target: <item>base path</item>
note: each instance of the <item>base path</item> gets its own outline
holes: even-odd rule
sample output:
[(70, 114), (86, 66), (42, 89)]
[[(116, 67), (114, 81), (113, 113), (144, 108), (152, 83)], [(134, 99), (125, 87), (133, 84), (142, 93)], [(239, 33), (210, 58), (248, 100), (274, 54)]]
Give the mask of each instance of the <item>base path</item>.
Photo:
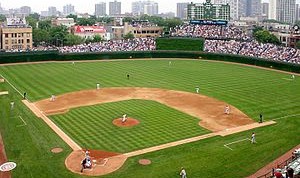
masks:
[(50, 101), (50, 98), (34, 103), (36, 107), (46, 115), (53, 115), (68, 112), (69, 109), (84, 106), (94, 105), (102, 103), (114, 102), (133, 99), (153, 100), (190, 115), (201, 119), (199, 124), (203, 127), (214, 132), (224, 130), (230, 128), (253, 123), (254, 121), (242, 112), (233, 106), (230, 106), (230, 115), (224, 114), (224, 109), (227, 103), (202, 95), (188, 92), (151, 88), (104, 88), (99, 90), (87, 90), (69, 93), (63, 95), (57, 96), (55, 101)]
[[(4, 164), (3, 163), (7, 162), (7, 159), (4, 146), (3, 141), (0, 133), (0, 165)], [(0, 170), (0, 178), (11, 178), (11, 173), (9, 172), (1, 172)]]

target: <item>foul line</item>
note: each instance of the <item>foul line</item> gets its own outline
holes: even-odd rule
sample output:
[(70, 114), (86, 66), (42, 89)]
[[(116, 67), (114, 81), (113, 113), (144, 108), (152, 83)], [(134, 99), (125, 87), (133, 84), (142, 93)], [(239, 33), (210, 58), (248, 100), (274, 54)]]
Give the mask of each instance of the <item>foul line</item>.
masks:
[(0, 75), (10, 86), (22, 96), (24, 95), (12, 84), (1, 74)]
[(15, 127), (20, 127), (28, 125), (27, 124), (21, 116), (18, 116), (18, 118), (20, 118), (22, 120), (23, 124), (22, 125), (18, 125)]
[(284, 116), (277, 118), (271, 120), (275, 120), (273, 121), (286, 118), (297, 116), (300, 116), (300, 114), (293, 114), (295, 115), (290, 115)]
[(294, 79), (282, 78), (284, 80), (292, 81)]
[(225, 147), (233, 151), (234, 150), (227, 145), (229, 145), (237, 143), (248, 140), (251, 141), (249, 138), (245, 138), (247, 139), (243, 139), (232, 142), (229, 143), (224, 145), (224, 147)]

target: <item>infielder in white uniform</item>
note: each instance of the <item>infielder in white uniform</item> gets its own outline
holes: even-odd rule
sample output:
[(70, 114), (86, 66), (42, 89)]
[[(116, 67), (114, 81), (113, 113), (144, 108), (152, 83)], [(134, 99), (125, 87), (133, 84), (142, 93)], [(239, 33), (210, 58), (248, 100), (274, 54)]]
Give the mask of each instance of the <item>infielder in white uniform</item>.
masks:
[(50, 101), (55, 101), (55, 97), (56, 99), (55, 95), (51, 95)]
[(255, 133), (253, 132), (251, 136), (251, 143), (253, 143), (251, 144), (256, 143), (255, 137)]
[(99, 90), (100, 88), (100, 84), (98, 82), (96, 85), (96, 89)]
[(226, 105), (224, 112), (226, 114), (230, 114), (230, 109), (228, 105)]
[(127, 115), (125, 113), (122, 117), (122, 123), (125, 123), (127, 119)]
[(200, 88), (198, 87), (200, 86), (197, 86), (195, 87), (196, 93), (199, 93)]
[(187, 178), (187, 174), (184, 168), (182, 166), (180, 174), (181, 178)]

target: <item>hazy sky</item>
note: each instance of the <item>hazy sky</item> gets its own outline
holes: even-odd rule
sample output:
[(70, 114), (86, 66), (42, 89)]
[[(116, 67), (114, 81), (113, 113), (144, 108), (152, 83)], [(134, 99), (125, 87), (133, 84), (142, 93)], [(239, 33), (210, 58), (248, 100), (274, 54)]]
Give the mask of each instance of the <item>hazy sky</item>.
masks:
[[(106, 2), (107, 4), (107, 12), (108, 10), (108, 2), (112, 1), (114, 0), (59, 0), (53, 0), (49, 1), (39, 0), (30, 0), (26, 1), (22, 0), (0, 0), (1, 6), (6, 9), (13, 8), (17, 8), (23, 6), (30, 6), (32, 9), (32, 11), (40, 13), (40, 11), (45, 11), (47, 10), (49, 6), (55, 6), (60, 11), (62, 11), (64, 5), (69, 4), (73, 4), (75, 7), (76, 12), (85, 12), (94, 13), (94, 5), (99, 2)], [(206, 1), (204, 0), (154, 0), (155, 2), (159, 2), (159, 13), (165, 12), (169, 12), (171, 11), (176, 13), (176, 3), (181, 2), (191, 2), (198, 3)], [(122, 13), (131, 11), (131, 3), (137, 0), (117, 0), (122, 2)], [(264, 2), (268, 2), (268, 0), (261, 0)], [(299, 4), (299, 0), (297, 0)]]

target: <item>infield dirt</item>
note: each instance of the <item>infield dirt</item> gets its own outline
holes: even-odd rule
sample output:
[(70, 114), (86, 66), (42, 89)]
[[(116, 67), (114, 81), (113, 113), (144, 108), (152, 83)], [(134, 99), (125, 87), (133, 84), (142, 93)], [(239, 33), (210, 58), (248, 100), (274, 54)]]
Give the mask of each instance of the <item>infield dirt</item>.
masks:
[(214, 132), (224, 130), (230, 128), (252, 123), (255, 122), (242, 112), (233, 106), (230, 106), (230, 115), (224, 114), (224, 109), (227, 103), (203, 95), (180, 91), (169, 90), (153, 88), (105, 88), (98, 90), (87, 90), (69, 93), (63, 95), (57, 96), (55, 101), (50, 101), (50, 98), (33, 103), (46, 115), (53, 115), (68, 112), (69, 109), (79, 107), (99, 104), (103, 103), (114, 102), (133, 99), (153, 100), (190, 115), (201, 119), (199, 125)]

